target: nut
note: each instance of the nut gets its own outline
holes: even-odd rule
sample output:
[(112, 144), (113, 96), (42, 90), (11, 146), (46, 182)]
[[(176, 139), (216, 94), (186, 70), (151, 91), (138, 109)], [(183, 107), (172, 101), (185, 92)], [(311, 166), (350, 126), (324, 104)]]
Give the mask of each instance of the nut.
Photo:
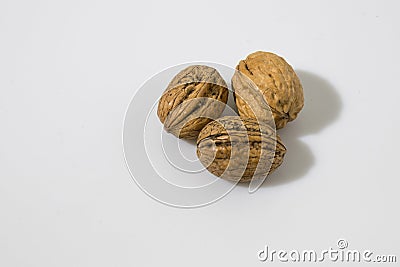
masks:
[(246, 182), (256, 179), (264, 178), (282, 164), (286, 149), (280, 138), (276, 133), (274, 128), (263, 122), (259, 123), (253, 118), (243, 119), (237, 116), (227, 116), (211, 122), (204, 127), (198, 136), (197, 145), (197, 155), (202, 163), (211, 173), (222, 178), (233, 181)]
[[(295, 119), (303, 107), (304, 101), (303, 90), (299, 79), (292, 67), (281, 57), (272, 53), (259, 51), (247, 56), (246, 60), (241, 60), (236, 68), (237, 70), (232, 79), (232, 86), (235, 93), (235, 99), (240, 116), (244, 118), (256, 118), (260, 120), (268, 121), (269, 119), (265, 109), (268, 108), (266, 104), (270, 107), (275, 123), (277, 129), (283, 128), (289, 122)], [(254, 104), (254, 96), (261, 93), (266, 103), (264, 104), (259, 102)], [(249, 84), (247, 77), (253, 82)]]
[(180, 72), (174, 77), (161, 97), (158, 104), (158, 116), (160, 120), (164, 125), (165, 130), (180, 138), (192, 139), (196, 139), (202, 128), (213, 119), (217, 118), (222, 114), (228, 99), (228, 91), (226, 83), (216, 69), (207, 66), (199, 65), (194, 65), (186, 68)]

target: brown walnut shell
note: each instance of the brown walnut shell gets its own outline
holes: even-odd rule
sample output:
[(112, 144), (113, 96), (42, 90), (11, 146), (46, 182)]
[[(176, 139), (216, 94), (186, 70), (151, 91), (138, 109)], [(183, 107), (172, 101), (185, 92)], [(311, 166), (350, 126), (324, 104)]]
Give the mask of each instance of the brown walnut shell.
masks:
[(164, 129), (169, 132), (180, 138), (191, 139), (196, 139), (202, 128), (213, 119), (217, 118), (222, 114), (228, 99), (228, 89), (226, 83), (216, 69), (208, 66), (200, 65), (194, 65), (186, 68), (180, 72), (174, 77), (161, 97), (158, 104), (158, 116), (160, 120), (164, 125)]
[(263, 122), (259, 123), (254, 118), (242, 119), (237, 116), (227, 116), (209, 123), (203, 128), (198, 137), (197, 144), (197, 154), (201, 163), (212, 173), (217, 176), (231, 181), (248, 182), (254, 179), (259, 179), (264, 178), (280, 166), (286, 153), (286, 149), (280, 138), (276, 133), (274, 128)]
[[(266, 107), (264, 103), (248, 103), (252, 101), (251, 95), (261, 94), (271, 110), (275, 123), (277, 129), (283, 128), (288, 122), (293, 121), (304, 106), (304, 102), (303, 89), (299, 79), (292, 67), (281, 57), (273, 53), (258, 51), (247, 56), (246, 60), (241, 60), (236, 68), (237, 70), (232, 79), (232, 86), (235, 93), (235, 99), (240, 116), (244, 118), (255, 118), (268, 121), (269, 118), (265, 111)], [(254, 83), (248, 83), (248, 78)]]

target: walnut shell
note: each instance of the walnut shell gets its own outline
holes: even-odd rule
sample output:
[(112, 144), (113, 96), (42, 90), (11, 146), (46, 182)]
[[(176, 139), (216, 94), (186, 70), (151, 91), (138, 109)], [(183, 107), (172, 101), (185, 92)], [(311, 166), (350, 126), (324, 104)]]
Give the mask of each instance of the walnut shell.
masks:
[(254, 179), (264, 178), (280, 166), (286, 153), (286, 149), (280, 138), (276, 133), (274, 128), (263, 122), (259, 123), (254, 118), (242, 119), (237, 116), (227, 116), (209, 123), (203, 128), (198, 137), (197, 144), (197, 154), (200, 161), (211, 173), (222, 178), (233, 181), (248, 182)]
[[(256, 118), (259, 120), (269, 120), (268, 116), (265, 111), (265, 106), (259, 103), (250, 105), (251, 99), (249, 95), (259, 94), (260, 92), (270, 107), (275, 123), (277, 129), (283, 128), (287, 123), (295, 119), (303, 107), (304, 103), (303, 89), (299, 79), (292, 67), (281, 57), (272, 53), (259, 51), (247, 56), (246, 60), (241, 60), (236, 68), (237, 70), (232, 79), (232, 86), (235, 93), (235, 99), (240, 116), (246, 118)], [(253, 85), (247, 81), (247, 76), (253, 83)]]
[(216, 69), (208, 66), (200, 65), (194, 65), (186, 68), (180, 72), (174, 77), (161, 97), (158, 104), (158, 116), (160, 120), (164, 125), (164, 129), (169, 132), (180, 138), (192, 139), (196, 139), (202, 128), (213, 119), (217, 118), (222, 114), (228, 99), (228, 89), (226, 83)]

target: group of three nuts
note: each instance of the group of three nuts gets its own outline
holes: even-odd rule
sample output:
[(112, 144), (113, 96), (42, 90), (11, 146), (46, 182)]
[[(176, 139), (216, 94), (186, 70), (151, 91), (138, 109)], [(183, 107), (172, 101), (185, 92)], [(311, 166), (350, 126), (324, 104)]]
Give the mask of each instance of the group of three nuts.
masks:
[(246, 59), (240, 61), (232, 78), (232, 89), (239, 116), (227, 116), (220, 118), (225, 108), (228, 98), (229, 91), (226, 83), (216, 69), (208, 66), (200, 65), (189, 66), (180, 72), (174, 77), (161, 97), (158, 106), (158, 117), (164, 125), (164, 129), (180, 138), (191, 139), (197, 139), (197, 154), (201, 163), (213, 174), (222, 178), (233, 181), (246, 182), (256, 179), (264, 178), (282, 164), (286, 149), (276, 130), (284, 127), (289, 122), (295, 119), (303, 107), (304, 103), (303, 90), (299, 79), (292, 67), (281, 57), (272, 53), (259, 51), (249, 55)]

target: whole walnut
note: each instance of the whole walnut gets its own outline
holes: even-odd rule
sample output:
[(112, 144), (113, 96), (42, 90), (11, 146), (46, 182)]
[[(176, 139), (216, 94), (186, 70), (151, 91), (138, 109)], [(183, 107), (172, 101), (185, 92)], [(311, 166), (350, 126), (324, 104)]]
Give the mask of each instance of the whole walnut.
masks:
[(186, 68), (180, 72), (174, 77), (161, 97), (158, 104), (158, 116), (160, 120), (164, 125), (164, 129), (169, 132), (180, 138), (191, 139), (196, 139), (202, 128), (213, 119), (217, 118), (222, 114), (228, 99), (228, 89), (226, 83), (217, 70), (211, 67), (202, 65), (194, 65)]
[[(273, 53), (258, 51), (247, 56), (246, 60), (241, 60), (237, 66), (236, 71), (232, 79), (232, 86), (235, 93), (235, 99), (240, 116), (246, 118), (256, 118), (259, 120), (269, 121), (271, 112), (274, 119), (276, 128), (278, 129), (282, 128), (289, 122), (295, 119), (303, 107), (304, 103), (303, 89), (299, 79), (292, 67), (281, 57)], [(265, 101), (255, 100), (260, 93)], [(271, 111), (269, 113), (267, 104), (269, 105)]]
[(197, 154), (200, 161), (210, 172), (217, 176), (231, 181), (248, 182), (254, 179), (259, 179), (264, 178), (280, 166), (286, 153), (286, 149), (280, 138), (276, 133), (275, 129), (268, 124), (256, 120), (251, 118), (243, 119), (237, 116), (227, 116), (211, 122), (204, 127), (200, 133), (197, 140)]

